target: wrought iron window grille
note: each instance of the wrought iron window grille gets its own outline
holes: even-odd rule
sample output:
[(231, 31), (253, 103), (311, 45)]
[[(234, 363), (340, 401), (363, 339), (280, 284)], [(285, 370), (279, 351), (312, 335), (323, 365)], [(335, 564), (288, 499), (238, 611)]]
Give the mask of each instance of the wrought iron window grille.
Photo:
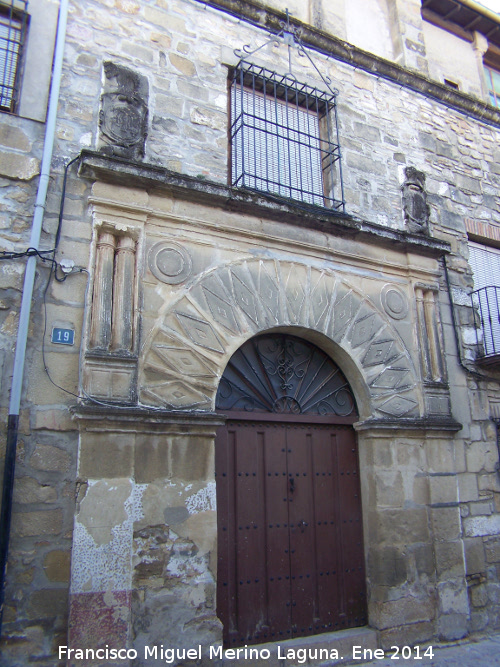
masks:
[(472, 303), (479, 353), (479, 358), (485, 359), (500, 356), (500, 287), (492, 285), (481, 288), (472, 292)]
[(27, 0), (12, 0), (8, 3), (0, 2), (0, 110), (14, 114), (17, 110), (19, 101), (23, 51), (25, 43), (29, 17), (27, 13), (28, 4)]
[[(288, 199), (305, 204), (329, 209), (344, 214), (345, 207), (337, 110), (338, 91), (332, 87), (330, 80), (321, 73), (300, 41), (297, 31), (292, 28), (287, 17), (287, 23), (282, 31), (253, 51), (247, 46), (234, 52), (240, 59), (230, 76), (230, 100), (231, 106), (230, 143), (231, 185)], [(255, 53), (273, 42), (279, 44), (285, 43), (288, 48), (289, 71), (285, 74), (279, 74), (250, 61)], [(306, 56), (325, 84), (324, 91), (298, 81), (292, 71), (293, 50), (295, 46), (299, 56)]]

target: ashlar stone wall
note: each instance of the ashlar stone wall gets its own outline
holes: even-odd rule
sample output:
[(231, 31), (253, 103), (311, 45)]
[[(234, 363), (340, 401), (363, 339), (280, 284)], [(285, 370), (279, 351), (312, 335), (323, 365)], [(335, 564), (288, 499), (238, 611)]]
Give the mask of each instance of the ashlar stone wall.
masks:
[[(462, 520), (444, 534), (440, 562), (428, 560), (428, 547), (421, 554), (413, 543), (411, 554), (402, 559), (402, 544), (379, 544), (369, 575), (378, 578), (372, 617), (387, 638), (398, 614), (404, 613), (404, 601), (391, 618), (386, 604), (392, 592), (406, 587), (411, 597), (442, 585), (440, 625), (433, 620), (407, 616), (417, 638), (427, 636), (431, 629), (444, 637), (498, 627), (498, 454), (493, 419), (499, 401), (498, 374), (474, 367), (475, 333), (468, 294), (473, 283), (467, 262), (467, 230), (479, 222), (496, 235), (500, 226), (498, 152), (499, 127), (371, 71), (314, 52), (314, 61), (339, 91), (340, 141), (343, 153), (346, 210), (351, 217), (344, 222), (364, 229), (378, 224), (380, 234), (405, 230), (401, 191), (406, 166), (425, 172), (431, 236), (450, 245), (446, 260), (454, 308), (454, 318), (442, 263), (438, 262), (422, 285), (409, 284), (421, 259), (407, 258), (407, 265), (399, 267), (408, 303), (412, 306), (415, 286), (436, 300), (442, 328), (447, 382), (424, 390), (419, 380), (420, 360), (415, 355), (417, 340), (400, 334), (407, 351), (408, 367), (417, 379), (413, 398), (420, 416), (433, 404), (450, 411), (464, 429), (436, 444), (434, 436), (420, 436), (426, 453), (411, 473), (417, 479), (422, 471), (431, 494), (430, 460), (436, 449), (449, 453), (449, 463), (434, 471), (443, 475), (445, 498), (430, 500), (421, 516), (433, 511), (432, 503), (447, 503), (454, 518), (459, 508)], [(192, 178), (192, 189), (199, 196), (199, 185), (210, 189), (226, 187), (228, 166), (227, 65), (235, 65), (234, 51), (247, 43), (257, 47), (268, 39), (265, 30), (193, 0), (71, 1), (52, 176), (43, 231), (44, 248), (52, 247), (60, 205), (63, 166), (83, 149), (98, 149), (100, 97), (105, 85), (104, 63), (113, 62), (148, 80), (148, 122), (144, 162), (158, 168), (162, 179), (172, 176), (164, 168)], [(55, 388), (48, 379), (42, 361), (43, 293), (49, 271), (39, 263), (22, 414), (17, 468), (15, 527), (11, 546), (5, 629), (13, 663), (24, 651), (51, 665), (57, 642), (62, 642), (67, 622), (68, 564), (76, 499), (90, 517), (92, 493), (97, 498), (108, 482), (98, 482), (94, 471), (77, 480), (78, 424), (67, 410), (90, 385), (80, 385), (79, 345), (86, 342), (90, 312), (83, 309), (91, 300), (85, 273), (74, 273), (64, 283), (52, 282), (47, 293), (45, 352), (51, 378), (67, 391)], [(158, 317), (184, 288), (166, 287), (147, 263), (153, 245), (164, 242), (164, 220), (177, 211), (168, 233), (178, 243), (177, 235), (189, 224), (191, 238), (196, 238), (198, 221), (175, 199), (142, 194), (140, 173), (124, 184), (118, 211), (107, 206), (104, 193), (97, 187), (90, 194), (96, 177), (84, 178), (77, 165), (70, 170), (58, 259), (72, 259), (94, 277), (95, 238), (101, 229), (120, 226), (118, 237), (135, 228), (137, 284), (137, 346), (127, 359), (116, 359), (112, 383), (95, 374), (96, 397), (126, 402), (136, 398), (127, 392), (140, 376), (140, 401), (146, 407), (175, 407), (173, 392), (163, 393), (157, 388), (163, 381), (147, 365), (153, 357), (157, 366), (165, 363), (152, 349), (153, 336), (164, 326)], [(26, 249), (42, 148), (43, 124), (1, 115), (2, 236), (7, 249)], [(394, 61), (426, 75), (427, 61), (418, 2), (393, 2), (382, 14), (391, 18)], [(1, 262), (2, 414), (7, 415), (7, 398), (24, 266), (19, 262)], [(165, 525), (151, 514), (146, 527), (131, 500), (130, 513), (121, 515), (127, 538), (168, 544), (172, 551), (181, 537), (165, 536)], [(413, 435), (401, 438), (388, 463), (372, 464), (376, 483), (366, 480), (365, 497), (380, 494), (384, 484), (401, 489), (393, 466), (418, 445)], [(391, 240), (381, 249), (364, 242), (362, 250), (355, 243), (334, 271), (383, 261), (390, 267), (393, 255)], [(290, 265), (306, 266), (311, 276), (310, 231), (294, 223), (286, 231), (296, 243)], [(201, 395), (199, 407), (209, 410), (219, 371), (214, 371), (210, 352), (204, 361), (206, 377), (188, 385)], [(262, 239), (271, 231), (266, 216), (256, 218), (260, 242), (247, 243), (243, 214), (234, 218), (242, 226), (243, 265), (268, 245)], [(286, 46), (270, 47), (259, 53), (260, 62), (279, 72), (288, 71)], [(63, 350), (48, 341), (53, 326), (75, 328), (76, 346)], [(325, 84), (299, 57), (292, 60), (297, 77), (317, 86)], [(120, 473), (121, 497), (125, 504), (132, 495), (134, 473), (130, 466)], [(219, 239), (233, 241), (230, 228), (218, 230), (219, 219), (212, 221), (210, 247), (216, 247)], [(213, 264), (194, 267), (215, 273), (227, 258), (221, 251), (210, 260)], [(361, 296), (369, 292), (370, 279), (360, 273), (352, 284)], [(391, 551), (397, 573), (394, 581), (380, 564)], [(138, 531), (149, 530), (147, 526), (163, 525), (156, 538), (151, 532), (133, 536), (133, 519)], [(209, 590), (213, 576), (204, 550), (203, 570)], [(469, 612), (464, 602), (463, 569), (469, 583)], [(438, 541), (441, 528), (426, 533), (423, 542)], [(327, 229), (319, 245), (339, 242)], [(81, 593), (106, 593), (82, 582)], [(105, 541), (110, 522), (93, 532)], [(193, 326), (181, 329), (186, 341), (192, 344)], [(414, 498), (406, 491), (396, 493), (397, 503)], [(268, 16), (260, 9), (255, 20), (265, 26)], [(149, 573), (127, 574), (127, 586), (133, 577), (148, 579)], [(337, 30), (325, 13), (322, 28)], [(463, 540), (466, 558), (460, 562), (458, 545)], [(161, 587), (154, 572), (144, 590), (150, 585)], [(203, 485), (211, 483), (210, 471), (202, 472)], [(447, 585), (456, 585), (456, 607)], [(331, 6), (335, 16), (342, 14), (338, 3)], [(169, 373), (181, 375), (185, 369), (171, 368)], [(349, 354), (341, 360), (349, 367)]]

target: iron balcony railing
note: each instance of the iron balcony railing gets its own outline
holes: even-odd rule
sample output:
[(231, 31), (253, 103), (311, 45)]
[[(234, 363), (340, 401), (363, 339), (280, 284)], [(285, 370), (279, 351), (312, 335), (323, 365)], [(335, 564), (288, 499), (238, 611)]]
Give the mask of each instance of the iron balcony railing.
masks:
[(481, 357), (488, 357), (500, 355), (500, 286), (486, 286), (472, 292), (472, 302), (477, 334), (477, 340)]

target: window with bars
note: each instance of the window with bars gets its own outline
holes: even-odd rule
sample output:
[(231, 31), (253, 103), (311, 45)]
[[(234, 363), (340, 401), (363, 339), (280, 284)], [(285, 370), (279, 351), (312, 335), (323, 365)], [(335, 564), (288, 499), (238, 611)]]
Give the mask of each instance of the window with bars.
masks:
[(483, 356), (500, 355), (500, 249), (469, 241), (469, 263), (473, 271), (474, 287), (472, 294), (472, 303), (477, 323), (482, 334)]
[(292, 75), (278, 75), (263, 68), (246, 63), (240, 63), (233, 73), (230, 84), (231, 106), (231, 125), (230, 129), (232, 186), (261, 191), (313, 205), (344, 211), (344, 203), (335, 94), (322, 92), (305, 84), (298, 83)]
[(13, 0), (9, 3), (0, 2), (0, 110), (12, 113), (16, 112), (19, 98), (22, 58), (28, 21), (28, 16), (26, 12), (28, 3), (24, 0)]

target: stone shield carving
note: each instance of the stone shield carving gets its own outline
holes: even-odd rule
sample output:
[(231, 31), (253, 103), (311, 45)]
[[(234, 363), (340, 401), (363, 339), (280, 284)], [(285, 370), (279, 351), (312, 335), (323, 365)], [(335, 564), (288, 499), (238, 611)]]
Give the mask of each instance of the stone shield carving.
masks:
[(99, 125), (100, 129), (99, 148), (103, 153), (134, 159), (144, 158), (148, 118), (148, 82), (146, 78), (129, 69), (111, 62), (104, 62), (104, 69), (105, 79), (103, 92), (101, 96), (101, 106), (99, 114)]
[(428, 229), (430, 209), (427, 203), (427, 196), (425, 188), (425, 174), (411, 166), (405, 169), (405, 180), (402, 186), (403, 206), (405, 221), (410, 232), (417, 233), (428, 233)]

